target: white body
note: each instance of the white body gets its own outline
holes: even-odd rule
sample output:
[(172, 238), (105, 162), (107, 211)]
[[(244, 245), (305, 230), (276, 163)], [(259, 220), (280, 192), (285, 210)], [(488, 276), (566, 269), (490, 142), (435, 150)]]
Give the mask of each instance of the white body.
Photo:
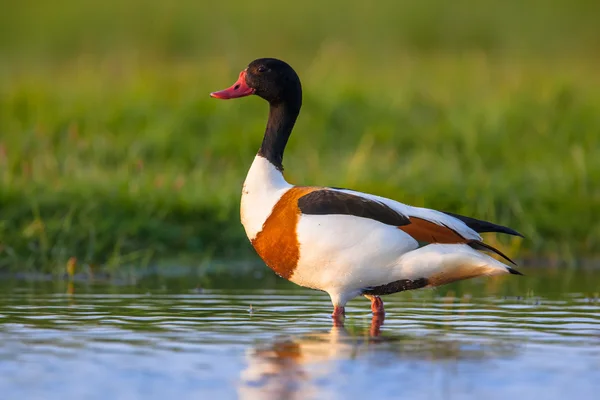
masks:
[[(510, 272), (508, 267), (495, 259), (464, 244), (431, 244), (420, 248), (416, 240), (399, 228), (366, 218), (338, 214), (332, 215), (301, 215), (296, 230), (298, 241), (300, 245), (300, 257), (296, 268), (289, 280), (299, 285), (325, 291), (329, 294), (334, 305), (343, 307), (349, 300), (359, 295), (365, 288), (384, 285), (400, 280), (430, 279), (436, 277), (436, 281), (443, 281), (445, 276), (468, 272), (465, 277), (477, 269), (476, 275), (496, 275)], [(241, 218), (249, 240), (254, 239), (276, 203), (286, 191), (293, 187), (274, 166), (262, 157), (256, 156), (244, 184), (241, 206)], [(420, 218), (449, 227), (468, 239), (481, 240), (480, 236), (458, 219), (434, 210), (409, 206), (389, 199), (348, 190), (339, 190), (383, 203), (404, 215)]]

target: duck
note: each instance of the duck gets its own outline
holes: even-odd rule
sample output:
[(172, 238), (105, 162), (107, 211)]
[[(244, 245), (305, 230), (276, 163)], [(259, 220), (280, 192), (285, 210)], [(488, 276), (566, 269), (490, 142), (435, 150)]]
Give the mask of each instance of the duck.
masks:
[(371, 310), (374, 315), (386, 314), (382, 296), (409, 290), (432, 288), (471, 278), (507, 274), (524, 275), (503, 261), (516, 265), (511, 259), (496, 248), (484, 242), (480, 233), (493, 232), (523, 237), (519, 232), (501, 225), (458, 214), (408, 205), (391, 199), (346, 188), (296, 185), (288, 183), (284, 176), (283, 160), (284, 152), (302, 106), (302, 86), (298, 74), (288, 63), (276, 58), (260, 58), (251, 62), (239, 74), (237, 81), (230, 88), (210, 93), (211, 98), (228, 99), (257, 96), (269, 103), (269, 111), (262, 143), (251, 165), (243, 184), (240, 209), (241, 223), (250, 242), (264, 263), (278, 275), (300, 286), (326, 292), (333, 306), (332, 318), (344, 318), (346, 303), (362, 295), (371, 302)]

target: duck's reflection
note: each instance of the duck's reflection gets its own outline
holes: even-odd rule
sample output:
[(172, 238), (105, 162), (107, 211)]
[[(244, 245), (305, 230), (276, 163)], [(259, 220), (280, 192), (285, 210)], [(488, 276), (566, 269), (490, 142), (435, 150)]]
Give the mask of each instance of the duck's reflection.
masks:
[[(373, 316), (369, 327), (344, 326), (344, 321), (335, 320), (330, 330), (313, 332), (297, 337), (289, 337), (277, 339), (272, 342), (260, 344), (250, 349), (247, 354), (247, 367), (242, 373), (239, 391), (240, 398), (247, 399), (301, 399), (319, 397), (327, 397), (328, 382), (336, 378), (344, 367), (344, 361), (350, 361), (374, 354), (382, 358), (394, 357), (399, 361), (403, 359), (438, 360), (481, 359), (498, 354), (498, 345), (492, 345), (485, 348), (476, 348), (463, 341), (434, 338), (430, 335), (423, 336), (405, 335), (390, 336), (387, 332), (382, 336), (383, 316)], [(501, 353), (512, 352), (512, 348), (501, 345)]]

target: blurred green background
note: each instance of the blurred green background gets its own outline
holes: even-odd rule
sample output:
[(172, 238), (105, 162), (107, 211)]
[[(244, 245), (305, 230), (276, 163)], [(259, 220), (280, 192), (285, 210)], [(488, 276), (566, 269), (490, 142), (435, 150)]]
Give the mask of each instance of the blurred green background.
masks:
[(244, 176), (260, 143), (266, 119), (266, 104), (257, 98), (226, 102), (210, 99), (207, 93), (230, 86), (249, 61), (264, 56), (286, 59), (299, 73), (305, 90), (303, 110), (285, 156), (286, 176), (291, 183), (343, 186), (387, 196), (411, 204), (455, 212), (508, 225), (525, 234), (527, 239), (486, 238), (526, 264), (567, 262), (573, 265), (597, 258), (600, 249), (600, 4), (596, 0), (451, 1), (307, 1), (294, 3), (278, 1), (89, 1), (61, 0), (50, 2), (26, 0), (4, 2), (0, 18), (0, 270), (62, 272), (68, 259), (115, 269), (124, 265), (147, 266), (159, 263), (201, 266), (208, 260), (257, 260), (239, 222), (239, 197)]

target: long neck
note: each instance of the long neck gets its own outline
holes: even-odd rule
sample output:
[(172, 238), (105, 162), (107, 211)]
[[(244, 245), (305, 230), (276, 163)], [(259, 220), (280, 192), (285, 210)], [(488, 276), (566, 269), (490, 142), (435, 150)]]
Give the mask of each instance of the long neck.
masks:
[(283, 171), (282, 163), (284, 150), (295, 123), (300, 111), (301, 103), (301, 97), (295, 101), (280, 102), (275, 104), (271, 103), (270, 108), (269, 116), (263, 141), (260, 149), (258, 155), (265, 158), (279, 170)]

